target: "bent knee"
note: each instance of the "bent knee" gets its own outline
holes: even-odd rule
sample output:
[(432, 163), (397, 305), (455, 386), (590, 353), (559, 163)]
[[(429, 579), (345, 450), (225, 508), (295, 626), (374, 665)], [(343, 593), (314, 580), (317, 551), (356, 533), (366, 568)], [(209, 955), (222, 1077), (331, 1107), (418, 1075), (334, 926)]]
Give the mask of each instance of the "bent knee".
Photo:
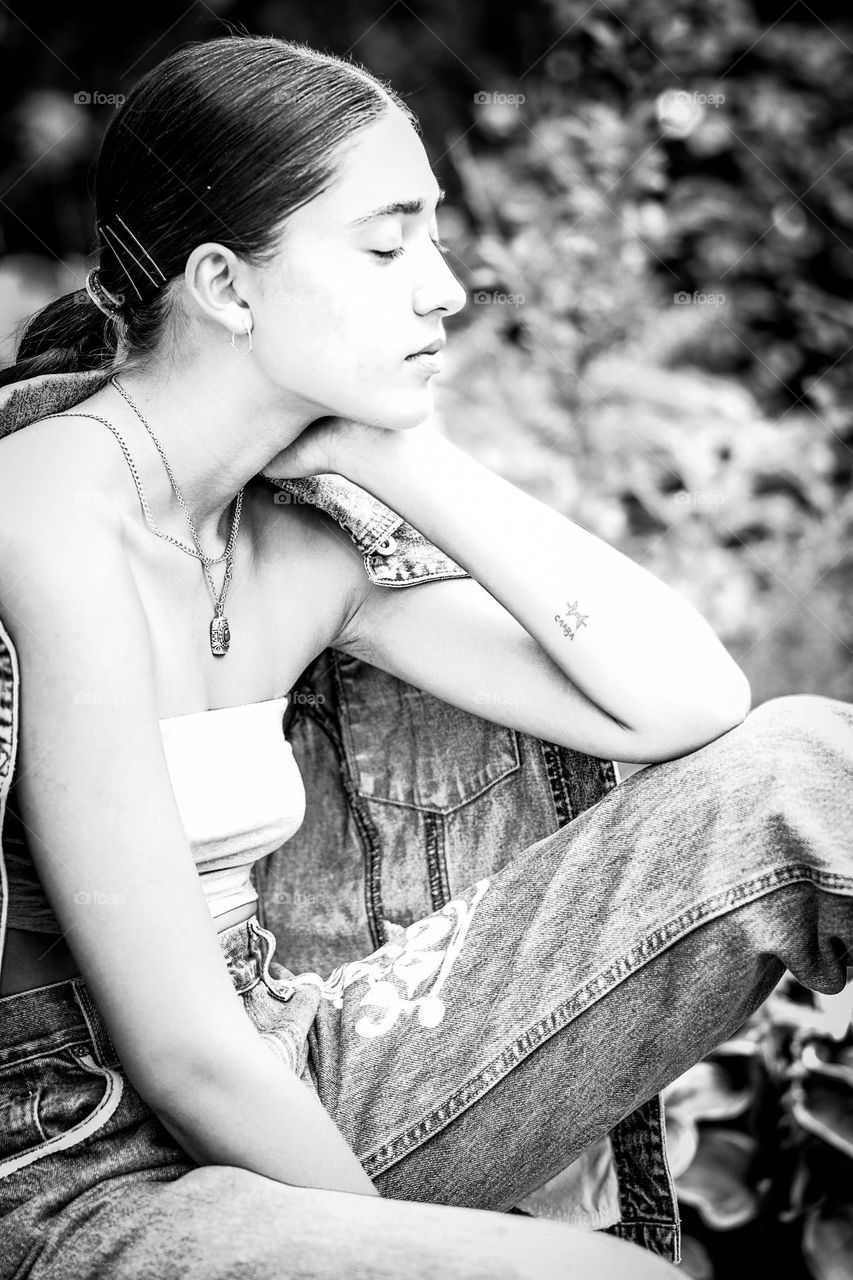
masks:
[(826, 696), (814, 694), (789, 694), (772, 698), (754, 708), (736, 730), (754, 746), (770, 750), (777, 761), (802, 759), (804, 753), (817, 753), (820, 757), (841, 756), (853, 767), (853, 704)]

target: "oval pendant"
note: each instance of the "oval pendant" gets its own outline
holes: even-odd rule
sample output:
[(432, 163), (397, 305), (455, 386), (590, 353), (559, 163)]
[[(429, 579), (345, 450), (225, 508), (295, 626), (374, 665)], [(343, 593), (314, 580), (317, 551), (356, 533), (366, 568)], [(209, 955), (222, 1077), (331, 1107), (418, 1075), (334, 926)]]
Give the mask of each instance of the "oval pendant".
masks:
[(211, 651), (214, 656), (222, 656), (227, 652), (230, 644), (230, 630), (227, 618), (223, 615), (217, 615), (210, 622), (210, 639)]

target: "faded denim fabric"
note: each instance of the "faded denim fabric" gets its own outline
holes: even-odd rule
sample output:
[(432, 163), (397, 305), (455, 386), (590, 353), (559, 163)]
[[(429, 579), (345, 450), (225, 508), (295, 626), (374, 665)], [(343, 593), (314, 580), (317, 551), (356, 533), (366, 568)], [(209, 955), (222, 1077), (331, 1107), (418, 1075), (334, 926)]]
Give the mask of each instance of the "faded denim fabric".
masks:
[[(817, 990), (840, 990), (853, 937), (853, 705), (812, 695), (775, 699), (700, 751), (618, 780), (614, 765), (473, 717), (355, 659), (327, 649), (298, 678), (284, 726), (305, 779), (308, 813), (297, 835), (255, 869), (260, 902), (257, 920), (220, 935), (226, 961), (259, 1033), (328, 1108), (385, 1197), (505, 1210), (519, 1206), (534, 1214), (612, 1231), (671, 1258), (678, 1253), (677, 1214), (666, 1157), (658, 1090), (740, 1026), (788, 968)], [(131, 1090), (82, 978), (0, 1001), (0, 1108), (9, 1136), (0, 1156), (0, 1240), (7, 1231), (17, 1276), (57, 1277), (60, 1256), (81, 1256), (88, 1213), (98, 1220), (99, 1249), (113, 1250), (116, 1276), (181, 1249), (168, 1209), (178, 1196), (189, 1213), (205, 1195), (199, 1174)], [(367, 572), (396, 587), (466, 573), (397, 515), (340, 476), (286, 482), (286, 488), (327, 509), (361, 548)], [(0, 622), (0, 818), (16, 759), (19, 680), (15, 649)], [(19, 388), (4, 404), (18, 427), (63, 405), (55, 378), (29, 401)], [(91, 393), (92, 383), (68, 374), (65, 408)], [(6, 887), (1, 845), (2, 932), (5, 936)], [(247, 1244), (247, 1264), (263, 1249), (263, 1238)]]

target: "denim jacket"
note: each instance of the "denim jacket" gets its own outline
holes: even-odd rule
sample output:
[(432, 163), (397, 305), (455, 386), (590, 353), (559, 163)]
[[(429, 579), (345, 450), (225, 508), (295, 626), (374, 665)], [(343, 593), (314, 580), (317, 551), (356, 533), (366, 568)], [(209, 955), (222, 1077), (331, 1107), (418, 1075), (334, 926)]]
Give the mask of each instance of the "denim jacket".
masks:
[[(496, 724), (440, 700), (364, 662), (327, 647), (294, 683), (283, 726), (303, 776), (308, 804), (303, 824), (283, 849), (254, 865), (260, 922), (287, 941), (287, 955), (277, 958), (293, 971), (323, 971), (377, 949), (390, 939), (389, 926), (407, 924), (442, 907), (460, 889), (499, 870), (516, 852), (560, 828), (607, 793), (620, 780), (613, 764)], [(657, 1095), (618, 1124), (608, 1136), (519, 1205), (528, 1212), (592, 1228), (604, 1228), (672, 1259), (678, 1255), (678, 1216), (666, 1155), (661, 1101)], [(343, 475), (323, 474), (299, 479), (271, 481), (283, 501), (311, 502), (333, 517), (361, 551), (368, 579), (393, 589), (469, 574), (401, 517)], [(107, 373), (47, 374), (0, 390), (0, 438), (37, 419), (71, 408), (104, 384)], [(15, 763), (20, 672), (14, 647), (0, 617), (0, 832)], [(7, 877), (0, 838), (0, 964), (6, 931)]]

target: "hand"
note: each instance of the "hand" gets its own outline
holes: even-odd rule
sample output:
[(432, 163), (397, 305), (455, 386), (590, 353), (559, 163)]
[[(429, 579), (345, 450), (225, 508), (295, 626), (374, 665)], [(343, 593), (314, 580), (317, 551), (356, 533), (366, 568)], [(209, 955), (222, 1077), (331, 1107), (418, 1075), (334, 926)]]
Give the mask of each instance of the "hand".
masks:
[(303, 430), (293, 442), (281, 451), (262, 469), (261, 474), (270, 479), (292, 479), (338, 471), (337, 456), (341, 439), (349, 437), (362, 428), (360, 424), (340, 417), (328, 416), (316, 420)]
[(424, 447), (428, 449), (434, 438), (434, 431), (428, 422), (404, 431), (372, 426), (340, 417), (328, 416), (311, 423), (293, 442), (278, 454), (262, 469), (261, 474), (270, 479), (292, 479), (330, 472), (339, 474), (362, 486), (370, 487), (370, 477), (377, 468), (383, 471), (404, 465), (407, 459)]

